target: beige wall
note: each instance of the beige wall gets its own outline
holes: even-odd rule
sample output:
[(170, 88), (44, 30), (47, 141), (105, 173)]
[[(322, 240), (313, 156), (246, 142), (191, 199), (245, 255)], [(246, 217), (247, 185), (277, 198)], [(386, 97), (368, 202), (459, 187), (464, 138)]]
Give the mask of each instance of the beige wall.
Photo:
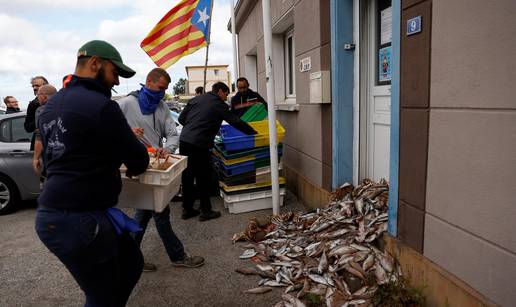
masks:
[[(306, 182), (310, 182), (315, 188), (331, 190), (331, 105), (313, 104), (309, 103), (309, 77), (310, 73), (322, 70), (330, 70), (330, 39), (329, 0), (288, 0), (284, 1), (271, 1), (272, 24), (274, 35), (273, 39), (276, 43), (273, 47), (273, 66), (275, 71), (276, 103), (285, 102), (283, 70), (282, 61), (284, 55), (277, 52), (282, 50), (283, 35), (293, 24), (294, 32), (296, 79), (296, 96), (295, 100), (297, 111), (277, 110), (277, 117), (286, 129), (286, 135), (284, 141), (284, 163), (293, 171), (303, 177)], [(265, 67), (264, 60), (263, 25), (261, 1), (256, 1), (256, 5), (251, 10), (241, 10), (249, 13), (237, 31), (238, 35), (240, 75), (252, 79), (248, 74), (256, 74), (257, 78), (255, 89), (266, 99)], [(307, 57), (311, 57), (312, 70), (304, 73), (299, 71), (299, 60)], [(248, 66), (249, 56), (256, 56), (256, 72)], [(295, 191), (299, 187), (292, 187)]]
[(513, 306), (516, 301), (514, 282), (516, 275), (516, 199), (514, 194), (516, 183), (516, 101), (514, 87), (516, 76), (516, 21), (514, 17), (516, 2), (512, 0), (491, 1), (471, 0), (452, 1), (434, 0), (432, 16), (432, 49), (428, 168), (424, 252), (425, 256), (466, 282), (488, 298), (503, 306)]
[[(229, 72), (227, 66), (209, 66), (206, 73), (206, 78), (207, 82), (206, 87), (209, 91), (214, 83), (221, 81), (225, 83), (229, 86), (231, 85), (231, 80)], [(186, 67), (188, 80), (187, 85), (186, 94), (195, 94), (195, 88), (204, 85), (204, 67)], [(215, 74), (215, 70), (218, 70), (218, 75)]]

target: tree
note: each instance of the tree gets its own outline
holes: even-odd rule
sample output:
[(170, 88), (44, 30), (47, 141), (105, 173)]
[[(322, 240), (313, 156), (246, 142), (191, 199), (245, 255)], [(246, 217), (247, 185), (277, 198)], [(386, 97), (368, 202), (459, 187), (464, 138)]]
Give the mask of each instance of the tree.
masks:
[(177, 82), (173, 87), (173, 91), (175, 95), (180, 95), (185, 94), (186, 84), (187, 79), (183, 78), (180, 78)]

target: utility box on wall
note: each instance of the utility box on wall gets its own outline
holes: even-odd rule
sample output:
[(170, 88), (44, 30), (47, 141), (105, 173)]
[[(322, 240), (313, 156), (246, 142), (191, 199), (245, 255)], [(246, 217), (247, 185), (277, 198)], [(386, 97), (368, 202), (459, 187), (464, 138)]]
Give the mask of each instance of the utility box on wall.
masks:
[(310, 103), (331, 103), (331, 86), (330, 71), (319, 71), (317, 72), (310, 73)]

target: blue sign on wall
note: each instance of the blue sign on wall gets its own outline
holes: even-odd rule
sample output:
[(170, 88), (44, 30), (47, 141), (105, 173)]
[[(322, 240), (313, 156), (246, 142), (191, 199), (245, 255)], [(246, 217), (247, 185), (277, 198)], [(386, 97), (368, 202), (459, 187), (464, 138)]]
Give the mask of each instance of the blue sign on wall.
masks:
[(406, 34), (407, 36), (415, 34), (421, 32), (422, 25), (421, 24), (421, 16), (418, 16), (407, 20), (407, 29)]

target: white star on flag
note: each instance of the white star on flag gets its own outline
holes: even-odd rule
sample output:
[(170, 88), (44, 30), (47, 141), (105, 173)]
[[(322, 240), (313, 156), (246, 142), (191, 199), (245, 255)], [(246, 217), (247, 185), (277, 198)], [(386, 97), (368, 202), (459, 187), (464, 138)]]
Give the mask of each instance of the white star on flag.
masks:
[(206, 26), (206, 23), (210, 17), (207, 13), (207, 8), (205, 7), (203, 11), (198, 10), (199, 16), (200, 16), (198, 22), (198, 23), (203, 22), (204, 26)]

